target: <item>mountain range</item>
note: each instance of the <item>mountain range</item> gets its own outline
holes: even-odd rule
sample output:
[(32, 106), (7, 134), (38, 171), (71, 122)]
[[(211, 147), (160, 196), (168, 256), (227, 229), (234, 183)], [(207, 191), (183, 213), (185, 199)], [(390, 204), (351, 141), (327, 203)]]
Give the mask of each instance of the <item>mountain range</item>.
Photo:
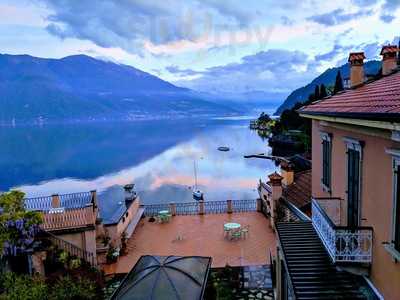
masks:
[[(309, 95), (315, 91), (315, 86), (318, 85), (324, 84), (326, 87), (334, 85), (336, 76), (339, 70), (341, 73), (342, 78), (348, 78), (350, 75), (350, 67), (348, 63), (338, 67), (330, 68), (317, 77), (310, 83), (303, 87), (297, 89), (292, 92), (278, 108), (274, 114), (279, 115), (286, 109), (290, 109), (298, 102), (303, 102), (308, 100)], [(365, 63), (364, 66), (365, 73), (369, 75), (376, 75), (379, 71), (381, 67), (381, 61), (372, 60)]]
[(12, 122), (35, 122), (52, 121), (128, 119), (145, 118), (164, 118), (180, 116), (235, 114), (236, 109), (220, 103), (204, 100), (201, 94), (194, 91), (176, 86), (157, 77), (130, 66), (100, 60), (84, 55), (69, 56), (61, 59), (49, 59), (33, 57), (28, 55), (12, 55), (2, 54), (0, 58), (0, 124)]
[[(160, 119), (181, 117), (234, 115), (252, 112), (259, 110), (270, 110), (276, 107), (269, 94), (263, 91), (251, 91), (240, 94), (223, 94), (215, 92), (200, 92), (176, 86), (155, 76), (130, 66), (97, 59), (84, 55), (69, 56), (61, 59), (49, 59), (33, 57), (28, 55), (16, 55), (0, 54), (0, 124), (21, 123), (61, 122), (70, 121), (117, 120), (152, 119)], [(343, 78), (349, 77), (349, 64), (328, 69), (310, 83), (292, 92), (275, 112), (276, 115), (300, 102), (306, 101), (317, 85), (325, 84), (329, 86), (334, 84), (336, 74), (340, 70)], [(366, 74), (376, 74), (381, 66), (381, 61), (370, 61), (365, 64)]]

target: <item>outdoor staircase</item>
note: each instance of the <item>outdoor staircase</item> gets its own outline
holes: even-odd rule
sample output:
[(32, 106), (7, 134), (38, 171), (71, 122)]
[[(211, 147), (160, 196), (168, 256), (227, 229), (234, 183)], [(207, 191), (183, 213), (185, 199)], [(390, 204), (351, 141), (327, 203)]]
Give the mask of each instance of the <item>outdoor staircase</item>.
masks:
[(87, 263), (92, 267), (97, 268), (97, 263), (96, 256), (94, 253), (85, 250), (47, 231), (41, 230), (39, 234), (39, 239), (48, 241), (53, 245), (57, 247), (57, 248), (66, 252), (70, 255), (81, 259)]
[(331, 260), (329, 255), (310, 221), (302, 221), (304, 222), (282, 223), (277, 223), (277, 231), (281, 248), (284, 254), (286, 267), (296, 299), (374, 299), (375, 296), (362, 277), (343, 271), (338, 270)]

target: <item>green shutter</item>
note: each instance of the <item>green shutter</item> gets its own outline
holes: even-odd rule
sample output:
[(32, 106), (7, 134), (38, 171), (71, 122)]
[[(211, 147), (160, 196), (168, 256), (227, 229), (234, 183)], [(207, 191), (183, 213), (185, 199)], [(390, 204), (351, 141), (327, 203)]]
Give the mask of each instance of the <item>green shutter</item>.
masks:
[(358, 226), (358, 210), (359, 200), (360, 172), (360, 154), (357, 150), (348, 149), (348, 166), (347, 168), (348, 172), (347, 176), (348, 184), (347, 198), (348, 200), (348, 226)]
[(399, 251), (400, 251), (400, 165), (398, 165), (396, 171), (396, 182), (397, 186), (396, 197), (395, 201), (396, 205), (395, 211), (396, 215), (394, 227), (395, 232), (394, 239), (395, 249)]
[(331, 166), (331, 152), (330, 148), (331, 146), (329, 141), (325, 140), (324, 140), (322, 144), (323, 149), (322, 150), (322, 163), (323, 167), (322, 174), (322, 182), (326, 187), (330, 187)]

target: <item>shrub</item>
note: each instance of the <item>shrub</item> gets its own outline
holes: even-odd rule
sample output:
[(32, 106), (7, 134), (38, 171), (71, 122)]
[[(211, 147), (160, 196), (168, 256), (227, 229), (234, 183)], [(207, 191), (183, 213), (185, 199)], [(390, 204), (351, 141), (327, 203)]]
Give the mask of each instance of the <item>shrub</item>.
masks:
[(1, 282), (1, 289), (0, 300), (44, 300), (49, 299), (47, 293), (47, 287), (44, 281), (41, 277), (37, 276), (17, 275), (11, 272), (9, 272), (2, 275), (0, 282)]
[(43, 278), (39, 276), (18, 275), (15, 273), (9, 272), (2, 275), (0, 279), (0, 300), (79, 300), (83, 299), (88, 300), (97, 299), (101, 299), (102, 295), (97, 291), (95, 282), (86, 278), (66, 276), (59, 277), (53, 281), (46, 282)]
[(40, 213), (32, 211), (26, 211), (24, 205), (24, 193), (19, 191), (11, 191), (0, 195), (0, 207), (2, 211), (0, 215), (0, 250), (3, 256), (8, 259), (11, 257), (16, 257), (20, 255), (24, 255), (28, 252), (31, 251), (34, 243), (35, 237), (39, 231), (39, 224), (41, 224), (42, 220)]
[(50, 294), (50, 299), (59, 300), (71, 300), (88, 299), (86, 300), (96, 299), (96, 288), (93, 282), (83, 278), (73, 279), (69, 276), (65, 276), (57, 280), (54, 286), (52, 286)]
[(69, 254), (65, 251), (61, 251), (58, 258), (59, 262), (63, 263), (61, 264), (65, 264), (67, 263), (69, 258)]
[(78, 269), (81, 265), (82, 263), (80, 258), (73, 258), (75, 259), (71, 259), (69, 263), (69, 268), (72, 269)]

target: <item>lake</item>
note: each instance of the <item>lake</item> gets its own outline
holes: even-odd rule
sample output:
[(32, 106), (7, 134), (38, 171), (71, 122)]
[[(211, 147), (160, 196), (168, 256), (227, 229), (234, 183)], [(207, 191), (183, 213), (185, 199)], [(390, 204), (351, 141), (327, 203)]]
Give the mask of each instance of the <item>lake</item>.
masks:
[[(249, 120), (245, 118), (234, 119), (151, 121), (62, 125), (48, 125), (37, 127), (0, 128), (0, 190), (5, 191), (16, 187), (26, 193), (28, 197), (86, 191), (95, 189), (100, 193), (119, 185), (134, 183), (143, 203), (179, 202), (192, 201), (192, 189), (195, 183), (194, 164), (196, 164), (198, 186), (204, 192), (205, 200), (252, 199), (257, 197), (257, 183), (260, 178), (265, 179), (267, 175), (276, 169), (274, 163), (268, 160), (252, 159), (244, 159), (243, 155), (270, 152), (266, 140), (262, 140), (255, 132), (248, 129)], [(221, 152), (216, 149), (221, 146), (231, 147), (229, 152)]]

